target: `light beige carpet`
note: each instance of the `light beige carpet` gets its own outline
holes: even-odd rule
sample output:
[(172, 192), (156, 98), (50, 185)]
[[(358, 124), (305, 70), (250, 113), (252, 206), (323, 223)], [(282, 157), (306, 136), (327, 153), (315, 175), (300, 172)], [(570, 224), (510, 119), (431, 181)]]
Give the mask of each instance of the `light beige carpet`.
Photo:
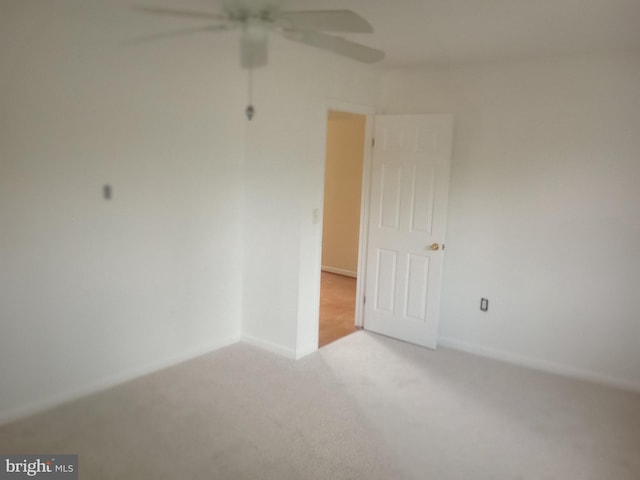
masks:
[(238, 344), (23, 421), (0, 428), (0, 453), (79, 453), (81, 479), (471, 479), (541, 479), (620, 480), (640, 478), (640, 395), (507, 365), (445, 349), (433, 352), (365, 332), (356, 332), (295, 363), (242, 344)]

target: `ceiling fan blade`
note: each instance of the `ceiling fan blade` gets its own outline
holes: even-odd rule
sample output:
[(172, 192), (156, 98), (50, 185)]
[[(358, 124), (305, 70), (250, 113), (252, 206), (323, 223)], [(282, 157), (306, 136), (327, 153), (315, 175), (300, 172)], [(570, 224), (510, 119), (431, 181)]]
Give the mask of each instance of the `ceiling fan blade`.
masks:
[(366, 20), (350, 10), (324, 10), (322, 11), (290, 11), (278, 12), (276, 17), (284, 27), (306, 30), (315, 30), (333, 32), (358, 33), (373, 33), (373, 28)]
[(137, 45), (164, 39), (182, 36), (196, 33), (212, 31), (221, 31), (230, 29), (226, 25), (216, 26), (218, 25), (192, 28), (159, 33), (136, 38), (123, 42), (124, 45)]
[(374, 63), (383, 59), (386, 54), (382, 51), (353, 42), (340, 37), (325, 34), (320, 32), (310, 31), (305, 31), (285, 30), (283, 33), (284, 37), (290, 40), (316, 47), (325, 50), (365, 63)]
[(149, 6), (139, 6), (135, 8), (141, 12), (159, 15), (176, 16), (199, 19), (218, 20), (226, 20), (225, 16), (221, 14), (174, 9), (170, 9), (166, 8)]

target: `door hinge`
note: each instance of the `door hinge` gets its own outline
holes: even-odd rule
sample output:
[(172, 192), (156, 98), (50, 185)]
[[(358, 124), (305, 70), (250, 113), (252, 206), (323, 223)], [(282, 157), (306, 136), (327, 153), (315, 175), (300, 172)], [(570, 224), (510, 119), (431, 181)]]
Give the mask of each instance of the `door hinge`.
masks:
[(445, 249), (445, 245), (443, 242), (442, 247), (443, 252)]
[(366, 304), (366, 296), (363, 296), (363, 304)]
[(372, 148), (375, 147), (375, 138), (372, 138)]

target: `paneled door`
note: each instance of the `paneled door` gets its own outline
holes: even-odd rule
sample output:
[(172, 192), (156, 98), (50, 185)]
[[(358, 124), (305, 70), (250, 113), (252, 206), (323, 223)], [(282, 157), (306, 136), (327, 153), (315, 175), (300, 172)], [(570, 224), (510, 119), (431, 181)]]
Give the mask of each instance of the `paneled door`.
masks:
[(436, 348), (438, 327), (446, 216), (454, 118), (450, 115), (380, 115), (375, 117), (375, 124), (367, 252), (364, 316), (364, 329), (431, 348)]

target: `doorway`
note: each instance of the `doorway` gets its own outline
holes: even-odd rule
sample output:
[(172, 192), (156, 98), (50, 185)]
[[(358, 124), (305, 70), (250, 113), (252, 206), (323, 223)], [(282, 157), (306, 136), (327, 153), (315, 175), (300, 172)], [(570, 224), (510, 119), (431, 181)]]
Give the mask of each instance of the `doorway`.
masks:
[(327, 131), (324, 192), (322, 249), (322, 266), (320, 296), (319, 348), (356, 331), (355, 313), (356, 309), (356, 293), (361, 223), (361, 206), (367, 120), (366, 115), (335, 110), (329, 110), (327, 117)]

